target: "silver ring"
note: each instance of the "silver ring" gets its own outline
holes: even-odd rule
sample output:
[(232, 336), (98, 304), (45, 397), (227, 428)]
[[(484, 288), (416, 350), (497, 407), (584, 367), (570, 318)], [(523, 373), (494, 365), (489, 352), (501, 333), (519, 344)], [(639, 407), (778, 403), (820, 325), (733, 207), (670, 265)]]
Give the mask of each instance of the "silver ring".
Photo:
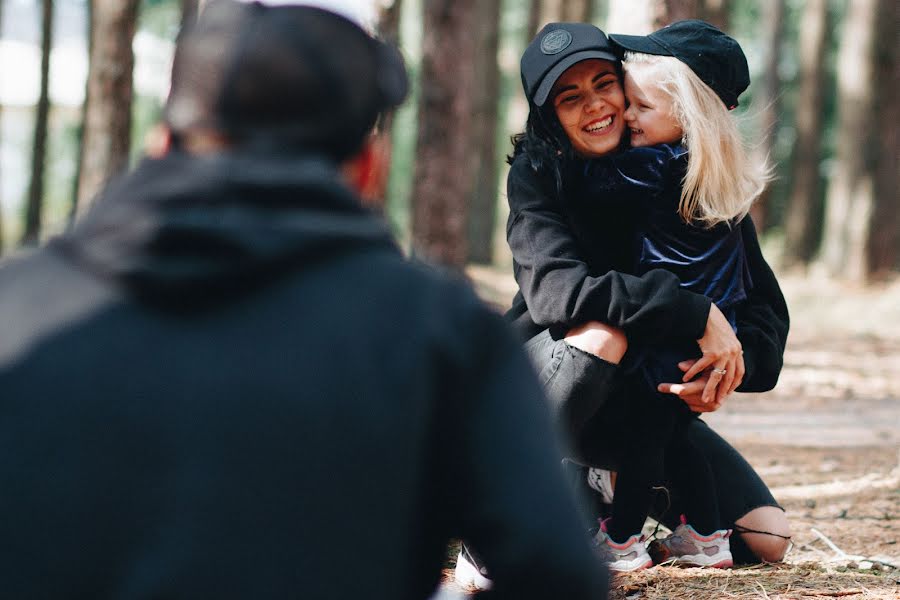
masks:
[(712, 371), (713, 373), (724, 376), (727, 372), (727, 371), (728, 370), (724, 369), (713, 368)]

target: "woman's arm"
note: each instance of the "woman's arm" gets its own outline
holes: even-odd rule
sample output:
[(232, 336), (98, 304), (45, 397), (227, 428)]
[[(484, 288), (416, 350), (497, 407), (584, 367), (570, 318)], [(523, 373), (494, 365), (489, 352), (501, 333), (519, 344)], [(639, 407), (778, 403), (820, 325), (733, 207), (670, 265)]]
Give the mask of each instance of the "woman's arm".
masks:
[(741, 223), (747, 261), (753, 285), (748, 298), (738, 311), (737, 317), (738, 335), (744, 349), (745, 373), (743, 384), (737, 389), (742, 392), (760, 392), (772, 389), (776, 384), (783, 365), (783, 356), (789, 328), (789, 315), (785, 300), (774, 274), (762, 255), (754, 225), (748, 216)]
[[(706, 297), (681, 289), (676, 276), (664, 270), (653, 270), (640, 277), (610, 270), (610, 265), (588, 265), (560, 203), (555, 200), (552, 177), (540, 177), (521, 155), (512, 165), (508, 180), (508, 196), (510, 207), (507, 236), (515, 264), (515, 276), (533, 321), (540, 326), (564, 332), (574, 326), (590, 321), (600, 321), (622, 329), (631, 340), (649, 340), (665, 338), (696, 340), (704, 335), (709, 314), (710, 301)], [(603, 228), (621, 227), (622, 223), (598, 223), (596, 235), (604, 236)]]

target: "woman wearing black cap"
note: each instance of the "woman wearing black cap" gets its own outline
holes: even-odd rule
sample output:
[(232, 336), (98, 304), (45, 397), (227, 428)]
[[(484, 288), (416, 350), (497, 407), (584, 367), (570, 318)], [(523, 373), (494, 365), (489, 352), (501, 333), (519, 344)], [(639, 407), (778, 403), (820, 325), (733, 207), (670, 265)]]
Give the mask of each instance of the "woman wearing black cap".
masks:
[[(565, 23), (547, 25), (525, 51), (521, 62), (523, 86), (531, 106), (525, 132), (516, 137), (508, 183), (510, 214), (507, 230), (519, 290), (508, 316), (521, 333), (545, 383), (554, 408), (569, 437), (576, 461), (588, 465), (615, 469), (618, 440), (608, 431), (615, 407), (615, 374), (629, 344), (656, 340), (697, 342), (706, 357), (730, 363), (739, 374), (724, 391), (764, 391), (774, 386), (780, 371), (788, 324), (787, 310), (776, 280), (762, 256), (752, 223), (747, 219), (739, 224), (746, 243), (747, 262), (754, 287), (737, 316), (739, 339), (721, 312), (708, 298), (682, 289), (676, 276), (657, 269), (638, 277), (628, 274), (633, 265), (634, 216), (626, 208), (603, 203), (579, 202), (585, 160), (618, 151), (625, 131), (621, 65), (604, 33), (592, 25)], [(786, 549), (787, 521), (766, 487), (740, 454), (698, 419), (693, 421), (687, 434), (708, 456), (718, 483), (722, 527), (736, 529), (732, 547), (735, 562), (780, 561)], [(705, 404), (700, 398), (709, 378), (708, 372), (687, 383), (664, 382), (663, 390), (676, 395), (697, 413), (718, 410), (726, 393)], [(670, 506), (656, 512), (673, 529), (681, 512), (678, 488), (671, 488)], [(463, 569), (478, 558), (463, 548)]]

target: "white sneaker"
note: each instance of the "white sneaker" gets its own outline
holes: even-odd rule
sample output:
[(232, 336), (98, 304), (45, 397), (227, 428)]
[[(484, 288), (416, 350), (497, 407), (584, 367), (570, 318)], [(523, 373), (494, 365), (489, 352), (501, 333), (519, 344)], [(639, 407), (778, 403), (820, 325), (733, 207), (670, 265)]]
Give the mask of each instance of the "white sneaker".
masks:
[(732, 567), (733, 563), (729, 539), (732, 531), (728, 529), (718, 530), (707, 536), (700, 535), (686, 521), (682, 515), (682, 522), (670, 536), (652, 542), (649, 550), (656, 564), (666, 563), (682, 566), (720, 568)]
[(473, 553), (463, 544), (457, 558), (454, 576), (456, 583), (461, 587), (468, 590), (475, 590), (482, 591), (491, 589), (493, 586), (493, 582), (488, 576), (487, 569)]
[(594, 542), (602, 555), (610, 571), (627, 572), (645, 569), (652, 566), (653, 562), (643, 541), (643, 535), (635, 534), (622, 544), (617, 543), (608, 536), (606, 529), (606, 520), (600, 521), (600, 528), (594, 537)]

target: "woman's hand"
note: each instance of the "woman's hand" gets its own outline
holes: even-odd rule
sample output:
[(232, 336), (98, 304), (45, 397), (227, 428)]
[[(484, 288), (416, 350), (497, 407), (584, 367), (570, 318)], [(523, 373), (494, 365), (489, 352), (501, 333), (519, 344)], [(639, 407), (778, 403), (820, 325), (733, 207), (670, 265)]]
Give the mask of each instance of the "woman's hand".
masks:
[(742, 382), (745, 371), (741, 345), (728, 321), (717, 306), (712, 302), (703, 338), (698, 339), (698, 344), (703, 354), (685, 373), (682, 382), (691, 382), (699, 374), (707, 369), (711, 369), (701, 395), (701, 400), (706, 403), (715, 401), (721, 404), (725, 397), (734, 391)]
[[(719, 399), (718, 395), (710, 402), (703, 401), (703, 393), (709, 381), (709, 371), (703, 373), (695, 379), (686, 383), (660, 383), (657, 388), (659, 392), (673, 394), (686, 403), (691, 410), (698, 413), (714, 412), (722, 406), (725, 397)], [(688, 360), (677, 364), (681, 370), (687, 372), (698, 361)]]

